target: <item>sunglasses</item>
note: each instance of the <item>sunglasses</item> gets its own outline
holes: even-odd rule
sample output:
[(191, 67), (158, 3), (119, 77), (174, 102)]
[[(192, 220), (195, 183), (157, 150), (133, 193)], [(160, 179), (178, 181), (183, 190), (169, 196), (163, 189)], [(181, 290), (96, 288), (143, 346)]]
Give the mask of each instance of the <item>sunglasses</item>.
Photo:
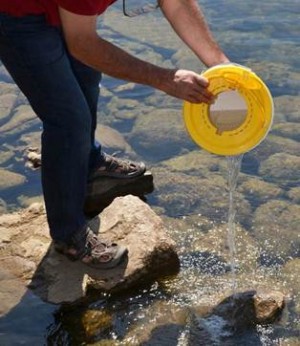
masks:
[(123, 14), (128, 17), (133, 17), (151, 12), (157, 9), (159, 6), (158, 2), (157, 2), (154, 4), (146, 4), (140, 7), (132, 9), (128, 9), (128, 8), (127, 4), (126, 6), (127, 0), (123, 0)]

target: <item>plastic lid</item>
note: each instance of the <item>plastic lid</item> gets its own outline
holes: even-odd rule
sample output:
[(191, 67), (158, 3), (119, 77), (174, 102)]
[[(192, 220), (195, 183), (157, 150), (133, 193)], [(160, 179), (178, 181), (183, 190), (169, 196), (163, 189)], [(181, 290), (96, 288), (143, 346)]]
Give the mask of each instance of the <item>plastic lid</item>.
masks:
[(229, 64), (227, 65), (218, 65), (206, 70), (203, 74), (210, 82), (209, 89), (217, 98), (214, 105), (208, 105), (204, 103), (195, 104), (184, 101), (183, 110), (184, 119), (187, 130), (194, 141), (204, 149), (212, 153), (220, 155), (237, 155), (249, 151), (259, 144), (266, 136), (272, 124), (273, 114), (274, 107), (272, 97), (268, 88), (260, 78), (248, 68), (238, 65)]

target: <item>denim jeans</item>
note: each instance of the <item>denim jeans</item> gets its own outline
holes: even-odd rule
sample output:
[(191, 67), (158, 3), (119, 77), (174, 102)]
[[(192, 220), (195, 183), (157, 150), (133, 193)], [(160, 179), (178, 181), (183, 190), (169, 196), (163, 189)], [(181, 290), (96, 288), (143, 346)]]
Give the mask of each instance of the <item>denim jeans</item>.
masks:
[(103, 160), (100, 146), (96, 147), (94, 135), (96, 124), (97, 105), (99, 93), (100, 73), (72, 58), (68, 52), (60, 29), (47, 24), (44, 17), (33, 15), (17, 18), (0, 13), (0, 59), (9, 72), (16, 83), (27, 98), (34, 111), (43, 123), (42, 142), (42, 184), (49, 227), (51, 237), (55, 240), (68, 243), (73, 233), (85, 228), (86, 220), (83, 210), (88, 176), (89, 172), (99, 161)]

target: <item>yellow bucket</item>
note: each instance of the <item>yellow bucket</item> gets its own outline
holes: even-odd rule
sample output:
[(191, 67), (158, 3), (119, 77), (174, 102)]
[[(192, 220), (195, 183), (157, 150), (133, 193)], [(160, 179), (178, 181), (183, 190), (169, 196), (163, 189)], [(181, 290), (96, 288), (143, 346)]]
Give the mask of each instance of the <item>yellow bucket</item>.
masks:
[(190, 103), (185, 101), (183, 105), (183, 111), (184, 121), (188, 132), (195, 143), (204, 149), (212, 153), (219, 155), (238, 155), (249, 151), (259, 144), (266, 136), (271, 127), (273, 118), (274, 107), (272, 97), (268, 88), (260, 78), (248, 68), (238, 65), (228, 64), (226, 65), (218, 65), (206, 70), (203, 74), (209, 81), (209, 85), (208, 90), (217, 97), (216, 101), (214, 105), (210, 105), (203, 103), (198, 104)]

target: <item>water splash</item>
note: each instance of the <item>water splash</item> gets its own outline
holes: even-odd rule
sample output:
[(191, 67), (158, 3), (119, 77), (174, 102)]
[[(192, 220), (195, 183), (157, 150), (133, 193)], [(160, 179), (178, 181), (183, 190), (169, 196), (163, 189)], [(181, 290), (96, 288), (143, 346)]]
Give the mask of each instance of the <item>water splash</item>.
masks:
[(237, 287), (236, 270), (237, 267), (236, 264), (236, 252), (235, 233), (236, 229), (235, 224), (236, 206), (234, 196), (237, 184), (238, 176), (240, 171), (243, 155), (236, 156), (227, 156), (228, 176), (229, 198), (228, 223), (228, 243), (230, 254), (230, 263), (232, 278), (232, 291), (235, 295)]

